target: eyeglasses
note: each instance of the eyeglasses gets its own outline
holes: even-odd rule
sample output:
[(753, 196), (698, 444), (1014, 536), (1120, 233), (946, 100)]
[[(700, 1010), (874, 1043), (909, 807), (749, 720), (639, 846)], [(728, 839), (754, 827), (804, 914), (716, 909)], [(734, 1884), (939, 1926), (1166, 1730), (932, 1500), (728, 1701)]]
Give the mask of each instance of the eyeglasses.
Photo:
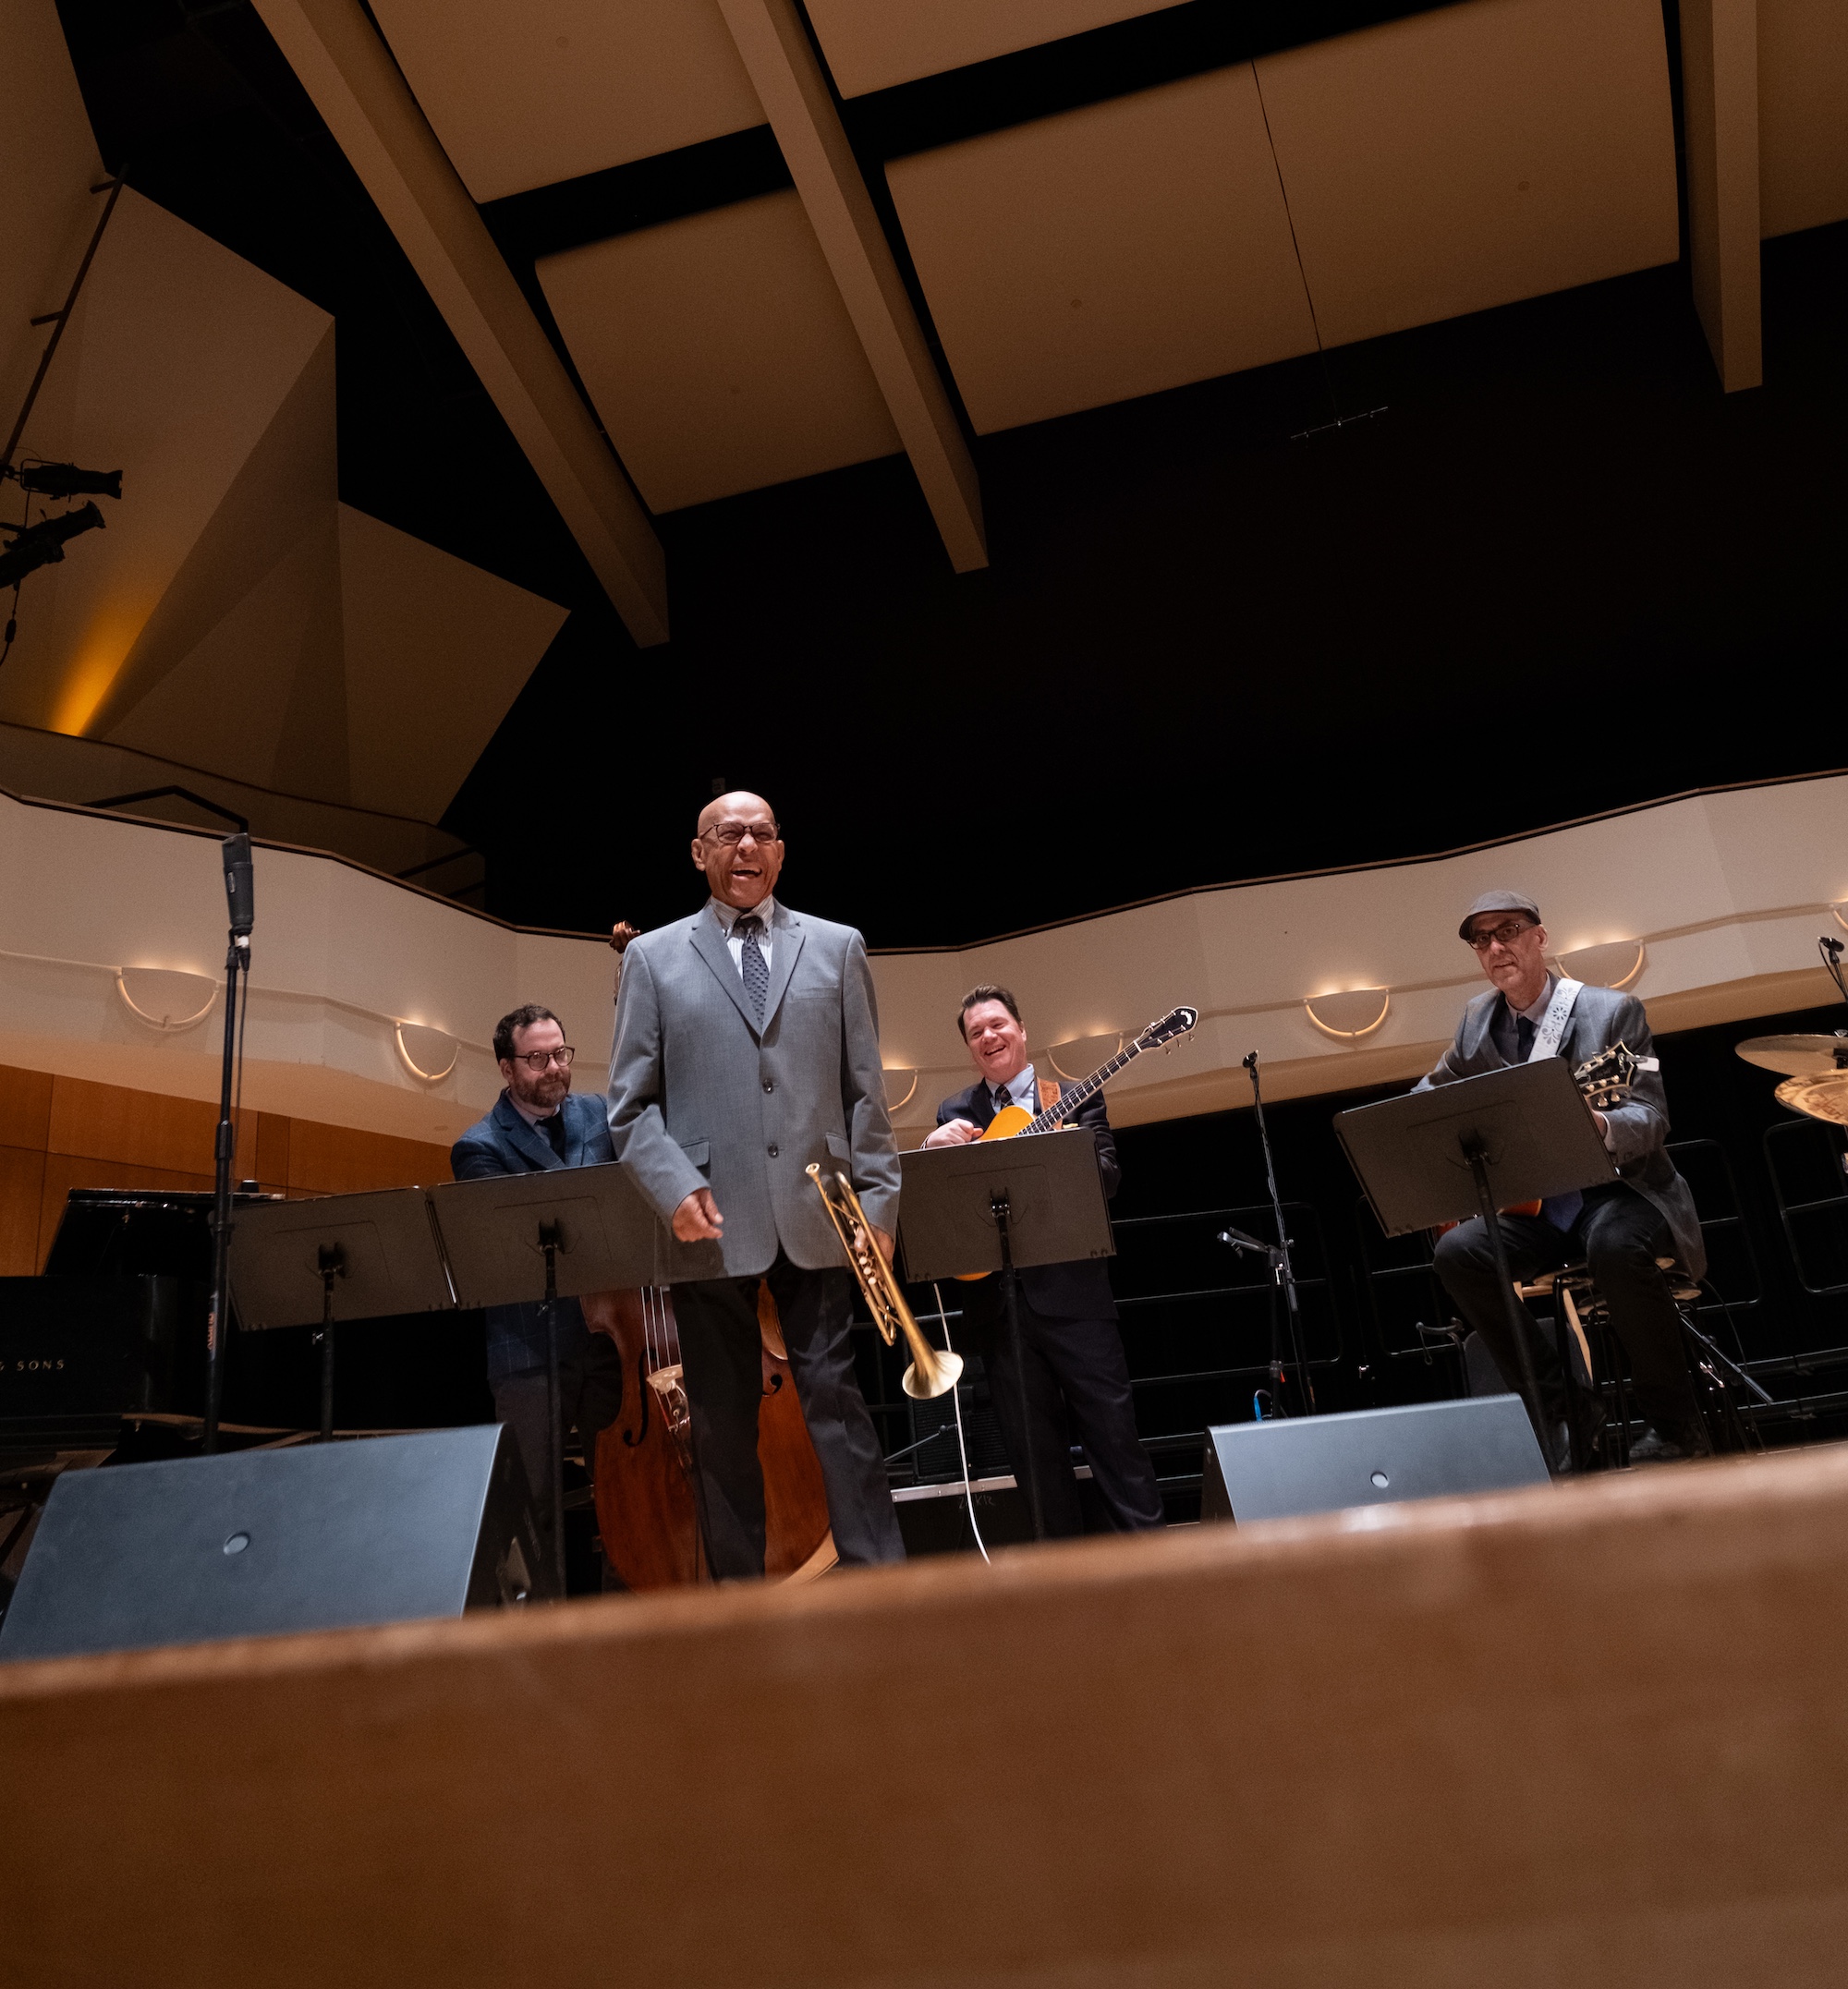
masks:
[(1478, 953), (1485, 952), (1497, 942), (1511, 947), (1521, 933), (1533, 928), (1534, 921), (1523, 919), (1512, 919), (1488, 931), (1477, 930), (1469, 937), (1468, 942)]
[(575, 1054), (575, 1049), (570, 1046), (562, 1046), (550, 1050), (516, 1053), (509, 1061), (523, 1063), (536, 1074), (542, 1074), (551, 1063), (555, 1062), (563, 1069), (570, 1069)]
[(748, 836), (761, 845), (777, 840), (780, 832), (778, 825), (774, 821), (746, 824), (726, 823), (701, 832), (702, 839), (714, 842), (729, 847), (737, 845)]

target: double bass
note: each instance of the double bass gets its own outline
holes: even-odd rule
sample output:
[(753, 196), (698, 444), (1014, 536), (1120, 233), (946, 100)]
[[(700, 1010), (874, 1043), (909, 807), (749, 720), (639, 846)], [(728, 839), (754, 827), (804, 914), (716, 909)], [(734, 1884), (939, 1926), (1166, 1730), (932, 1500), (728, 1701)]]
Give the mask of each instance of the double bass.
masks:
[[(664, 1286), (589, 1294), (582, 1301), (587, 1326), (609, 1335), (623, 1358), (622, 1412), (596, 1438), (594, 1504), (606, 1560), (627, 1589), (639, 1591), (699, 1583), (710, 1580), (700, 1536), (693, 1465), (691, 1425), (671, 1293)], [(800, 1407), (774, 1302), (766, 1283), (757, 1293), (762, 1379), (758, 1443), (766, 1502), (766, 1579), (807, 1580), (824, 1572), (836, 1561), (821, 1473)], [(619, 958), (638, 929), (623, 922), (613, 930), (611, 943)]]

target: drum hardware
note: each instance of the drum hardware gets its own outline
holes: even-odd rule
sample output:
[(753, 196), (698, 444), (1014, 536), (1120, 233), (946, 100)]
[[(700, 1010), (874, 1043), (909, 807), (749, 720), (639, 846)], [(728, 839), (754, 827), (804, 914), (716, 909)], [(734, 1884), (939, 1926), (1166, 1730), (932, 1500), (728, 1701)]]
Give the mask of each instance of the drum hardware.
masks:
[[(1775, 1097), (1788, 1109), (1836, 1125), (1848, 1126), (1848, 1029), (1831, 1034), (1797, 1034), (1750, 1038), (1735, 1046), (1737, 1054), (1749, 1062), (1780, 1074), (1785, 1081), (1776, 1087)], [(1825, 934), (1818, 941), (1823, 965), (1847, 1001), (1848, 985), (1842, 967), (1844, 941)]]

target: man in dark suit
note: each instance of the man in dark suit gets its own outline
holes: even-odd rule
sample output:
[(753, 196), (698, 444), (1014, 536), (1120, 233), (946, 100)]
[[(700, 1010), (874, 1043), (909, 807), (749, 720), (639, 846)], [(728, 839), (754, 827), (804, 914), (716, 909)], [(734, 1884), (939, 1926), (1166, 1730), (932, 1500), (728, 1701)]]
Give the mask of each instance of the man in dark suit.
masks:
[[(982, 1357), (1006, 1449), (1019, 1480), (1030, 1474), (1048, 1536), (1071, 1536), (1085, 1530), (1069, 1443), (1076, 1433), (1112, 1523), (1121, 1531), (1160, 1527), (1164, 1518), (1154, 1472), (1137, 1437), (1131, 1388), (1108, 1272), (1101, 1260), (1021, 1268), (1018, 1274), (1019, 1364), (1003, 1314), (1000, 1276), (960, 1285), (965, 1314), (956, 1338), (961, 1348)], [(1007, 988), (985, 983), (964, 996), (957, 1025), (979, 1077), (970, 1087), (942, 1102), (928, 1146), (956, 1145), (979, 1139), (1006, 1103), (1036, 1112), (1067, 1088), (1055, 1078), (1045, 1081), (1044, 1098), (1031, 1065), (1016, 999)], [(1070, 1123), (1093, 1130), (1104, 1194), (1113, 1197), (1121, 1174), (1100, 1094), (1073, 1114)]]
[[(553, 1013), (534, 1003), (515, 1010), (497, 1024), (492, 1043), (505, 1087), (491, 1111), (454, 1143), (451, 1168), (457, 1180), (600, 1164), (613, 1159), (605, 1109), (601, 1097), (571, 1095), (572, 1050)], [(529, 1303), (487, 1308), (488, 1370), (498, 1419), (514, 1432), (542, 1532), (552, 1526), (547, 1333), (541, 1304)], [(620, 1413), (622, 1361), (610, 1339), (588, 1330), (578, 1299), (563, 1297), (556, 1305), (563, 1425), (579, 1429), (587, 1462), (594, 1466), (596, 1434)]]
[[(1547, 1200), (1537, 1217), (1503, 1216), (1501, 1222), (1511, 1270), (1518, 1280), (1575, 1261), (1586, 1262), (1608, 1305), (1611, 1325), (1629, 1356), (1635, 1401), (1649, 1427), (1629, 1452), (1633, 1463), (1708, 1454), (1712, 1447), (1696, 1401), (1683, 1347), (1679, 1316), (1658, 1259), (1672, 1257), (1692, 1277), (1706, 1271), (1704, 1244), (1691, 1193), (1665, 1151), (1670, 1123), (1660, 1070), (1639, 1071), (1624, 1103), (1593, 1113), (1621, 1179)], [(1492, 988), (1469, 1001), (1453, 1043), (1417, 1088), (1424, 1089), (1549, 1054), (1562, 1056), (1574, 1069), (1618, 1042), (1653, 1063), (1652, 1037), (1642, 1001), (1617, 990), (1562, 981), (1546, 965), (1547, 933), (1532, 899), (1503, 890), (1482, 894), (1465, 916), (1458, 933), (1475, 951)], [(1487, 1346), (1510, 1389), (1518, 1392), (1518, 1357), (1485, 1225), (1477, 1217), (1445, 1232), (1435, 1248), (1435, 1267), (1448, 1292)], [(1551, 1340), (1535, 1327), (1528, 1334), (1548, 1426), (1556, 1430), (1554, 1467), (1567, 1457), (1565, 1378)]]

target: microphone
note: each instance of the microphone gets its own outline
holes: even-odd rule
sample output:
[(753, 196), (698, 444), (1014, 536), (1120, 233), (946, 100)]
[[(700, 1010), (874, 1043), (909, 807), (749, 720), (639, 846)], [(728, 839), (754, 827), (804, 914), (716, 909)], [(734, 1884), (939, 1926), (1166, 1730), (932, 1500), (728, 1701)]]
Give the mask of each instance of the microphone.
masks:
[(254, 927), (254, 897), (252, 852), (249, 834), (241, 832), (225, 838), (222, 846), (225, 886), (229, 908), (231, 932), (234, 938), (248, 938)]

